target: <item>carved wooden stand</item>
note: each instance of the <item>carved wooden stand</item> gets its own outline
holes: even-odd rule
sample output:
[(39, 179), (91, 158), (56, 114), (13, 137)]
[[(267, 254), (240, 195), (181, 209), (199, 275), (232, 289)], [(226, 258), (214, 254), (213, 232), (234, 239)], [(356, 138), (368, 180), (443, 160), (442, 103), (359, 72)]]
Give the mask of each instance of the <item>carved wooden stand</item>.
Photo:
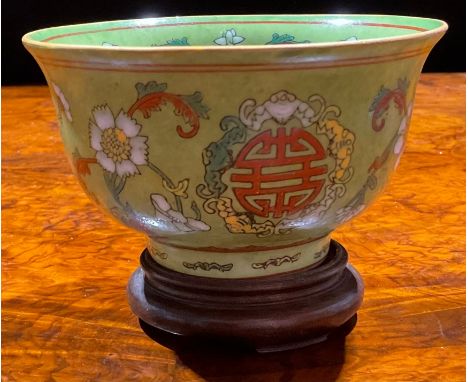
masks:
[(137, 269), (130, 279), (128, 286), (129, 303), (134, 313), (148, 325), (173, 334), (197, 338), (231, 340), (237, 343), (241, 342), (254, 347), (259, 352), (279, 351), (302, 347), (325, 340), (331, 335), (351, 330), (356, 321), (356, 312), (362, 302), (363, 292), (363, 283), (358, 273), (347, 262), (348, 258), (346, 250), (337, 242), (332, 241), (328, 255), (320, 265), (276, 275), (255, 278), (233, 279), (224, 279), (193, 276), (176, 272), (163, 267), (154, 261), (146, 249), (141, 256), (141, 267)]

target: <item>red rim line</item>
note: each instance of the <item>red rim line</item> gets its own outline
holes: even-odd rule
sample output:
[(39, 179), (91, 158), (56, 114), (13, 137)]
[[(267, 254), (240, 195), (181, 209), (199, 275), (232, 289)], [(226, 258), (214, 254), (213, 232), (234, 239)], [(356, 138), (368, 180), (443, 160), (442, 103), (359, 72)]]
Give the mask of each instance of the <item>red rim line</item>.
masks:
[(198, 73), (231, 72), (266, 71), (309, 70), (339, 67), (347, 67), (401, 60), (429, 53), (431, 49), (426, 48), (395, 54), (346, 59), (329, 60), (320, 62), (302, 63), (270, 63), (248, 64), (162, 64), (130, 64), (126, 67), (94, 66), (95, 64), (108, 65), (104, 63), (100, 63), (89, 61), (78, 61), (58, 59), (54, 59), (47, 57), (35, 56), (45, 64), (57, 67), (70, 68), (86, 70), (117, 72), (130, 72), (153, 73), (165, 72), (178, 73)]
[[(313, 25), (322, 25), (324, 24), (333, 25), (332, 23), (324, 21), (245, 21), (215, 21), (193, 22), (162, 24), (137, 26), (114, 27), (112, 28), (66, 33), (48, 37), (40, 41), (47, 42), (61, 38), (87, 34), (93, 34), (97, 33), (121, 30), (136, 29), (182, 26), (203, 25), (208, 25), (223, 24), (227, 25), (240, 24), (290, 24)], [(409, 25), (403, 25), (383, 23), (362, 22), (352, 22), (346, 25), (377, 27), (401, 29), (412, 30), (420, 32), (428, 31), (428, 29)]]

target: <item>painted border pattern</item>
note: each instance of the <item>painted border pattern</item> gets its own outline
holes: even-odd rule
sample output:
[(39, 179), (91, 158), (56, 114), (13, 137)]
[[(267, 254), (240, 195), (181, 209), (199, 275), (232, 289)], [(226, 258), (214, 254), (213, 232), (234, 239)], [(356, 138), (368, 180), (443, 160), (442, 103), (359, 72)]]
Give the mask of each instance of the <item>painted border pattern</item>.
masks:
[[(211, 25), (222, 24), (226, 25), (245, 24), (262, 24), (311, 25), (328, 25), (332, 23), (324, 21), (270, 21), (240, 20), (238, 21), (210, 21), (196, 22), (174, 23), (151, 25), (144, 25), (138, 26), (138, 29), (143, 29), (165, 27), (183, 26), (204, 25)], [(43, 43), (62, 38), (86, 34), (90, 34), (113, 31), (122, 30), (135, 29), (135, 26), (126, 26), (124, 27), (116, 27), (104, 29), (98, 29), (86, 31), (74, 32), (60, 34), (48, 37), (45, 39), (41, 40)], [(353, 25), (371, 27), (377, 27), (401, 29), (412, 30), (420, 32), (424, 32), (429, 29), (408, 25), (391, 24), (387, 23), (357, 22), (352, 22), (346, 25)]]
[(124, 67), (120, 66), (110, 66), (106, 63), (91, 61), (56, 59), (40, 55), (36, 56), (43, 64), (59, 67), (86, 70), (102, 71), (106, 72), (149, 73), (205, 73), (228, 72), (282, 71), (299, 70), (309, 70), (366, 65), (382, 63), (406, 59), (430, 53), (430, 48), (411, 50), (405, 52), (376, 56), (363, 57), (347, 59), (331, 59), (318, 62), (302, 63), (268, 63), (246, 64), (137, 64), (128, 64)]

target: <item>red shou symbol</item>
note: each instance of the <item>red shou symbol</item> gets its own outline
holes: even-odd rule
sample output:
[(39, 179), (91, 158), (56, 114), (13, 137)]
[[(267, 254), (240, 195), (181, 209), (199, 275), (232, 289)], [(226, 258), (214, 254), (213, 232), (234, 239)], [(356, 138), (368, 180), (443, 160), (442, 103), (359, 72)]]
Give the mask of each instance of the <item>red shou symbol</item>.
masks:
[(234, 172), (231, 176), (231, 182), (243, 183), (232, 189), (243, 209), (263, 217), (267, 217), (271, 214), (275, 218), (294, 213), (311, 204), (319, 194), (323, 187), (327, 170), (327, 165), (314, 165), (314, 161), (319, 161), (326, 158), (325, 150), (317, 138), (301, 128), (292, 128), (288, 136), (285, 127), (279, 127), (274, 137), (270, 129), (257, 135), (244, 146), (238, 155), (233, 168)]

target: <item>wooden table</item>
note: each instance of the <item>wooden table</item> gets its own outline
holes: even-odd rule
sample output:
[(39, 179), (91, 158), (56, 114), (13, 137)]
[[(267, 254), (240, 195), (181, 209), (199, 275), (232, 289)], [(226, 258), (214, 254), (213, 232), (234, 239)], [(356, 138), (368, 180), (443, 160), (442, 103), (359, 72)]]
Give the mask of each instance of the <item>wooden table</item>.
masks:
[(125, 228), (105, 216), (87, 198), (72, 175), (62, 151), (58, 129), (48, 90), (43, 87), (3, 88), (2, 119), (2, 208), (3, 257), (2, 280), (2, 381), (236, 381), (296, 381), (317, 382), (336, 381), (436, 381), (453, 382), (465, 380), (465, 100), (465, 74), (428, 74), (423, 76), (419, 85), (407, 147), (400, 166), (383, 196), (364, 214), (335, 233), (334, 237), (346, 246), (354, 266), (361, 272), (366, 284), (365, 301), (359, 312), (358, 325), (345, 342), (339, 339), (300, 350), (268, 355), (247, 355), (228, 349), (224, 352), (205, 350), (173, 351), (145, 337), (126, 303), (126, 280), (138, 264), (138, 256), (145, 244), (144, 237)]

